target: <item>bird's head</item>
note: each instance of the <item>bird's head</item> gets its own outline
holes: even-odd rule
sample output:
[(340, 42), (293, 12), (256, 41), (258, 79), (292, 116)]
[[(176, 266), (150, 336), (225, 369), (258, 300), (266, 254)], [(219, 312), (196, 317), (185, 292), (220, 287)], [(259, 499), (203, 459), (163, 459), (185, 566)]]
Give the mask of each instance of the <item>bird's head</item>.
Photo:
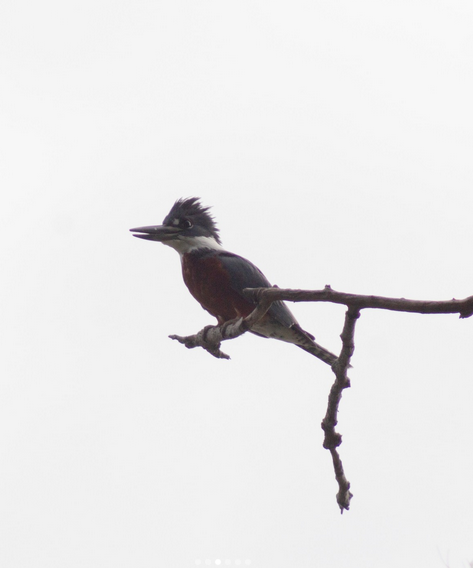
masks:
[(212, 248), (221, 249), (221, 242), (215, 222), (209, 211), (209, 207), (202, 206), (198, 198), (192, 197), (177, 200), (164, 220), (162, 225), (140, 227), (131, 229), (135, 237), (154, 241), (158, 241), (175, 249), (181, 254), (200, 248)]

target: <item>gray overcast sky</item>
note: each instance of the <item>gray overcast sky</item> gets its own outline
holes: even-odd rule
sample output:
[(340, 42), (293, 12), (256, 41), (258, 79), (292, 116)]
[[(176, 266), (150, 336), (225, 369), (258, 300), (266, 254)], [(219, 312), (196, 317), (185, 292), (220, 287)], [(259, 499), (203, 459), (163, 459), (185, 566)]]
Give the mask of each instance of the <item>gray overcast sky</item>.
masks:
[[(447, 316), (422, 316), (375, 311), (363, 313), (358, 325), (351, 389), (344, 394), (340, 412), (341, 454), (354, 495), (350, 512), (339, 515), (330, 456), (323, 450), (321, 424), (332, 377), (325, 365), (292, 346), (247, 335), (224, 345), (232, 361), (217, 361), (201, 351), (189, 351), (167, 338), (169, 333), (190, 333), (213, 321), (189, 295), (181, 279), (178, 256), (169, 248), (131, 238), (129, 227), (160, 223), (177, 197), (196, 195), (213, 208), (225, 247), (253, 260), (278, 286), (318, 289), (327, 284), (342, 291), (424, 299), (461, 298), (472, 294), (473, 122), (473, 8), (470, 1), (214, 1), (48, 1), (3, 2), (0, 15), (0, 109), (2, 293), (2, 345), (0, 409), (0, 565), (4, 568), (138, 568), (220, 565), (285, 568), (465, 567), (473, 558), (473, 499), (470, 487), (473, 462), (472, 369), (473, 321)], [(292, 308), (301, 324), (329, 349), (339, 350), (343, 307), (299, 303)]]

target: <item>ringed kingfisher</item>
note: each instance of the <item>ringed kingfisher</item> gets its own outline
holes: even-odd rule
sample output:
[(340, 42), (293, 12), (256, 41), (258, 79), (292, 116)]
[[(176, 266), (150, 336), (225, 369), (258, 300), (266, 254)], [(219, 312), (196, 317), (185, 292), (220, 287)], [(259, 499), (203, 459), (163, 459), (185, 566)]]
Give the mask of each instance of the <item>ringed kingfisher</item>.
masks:
[[(199, 198), (191, 197), (177, 200), (164, 220), (162, 225), (141, 227), (130, 229), (135, 237), (160, 242), (175, 249), (180, 255), (183, 279), (191, 294), (207, 312), (216, 317), (219, 325), (234, 319), (247, 316), (255, 309), (255, 303), (247, 299), (241, 292), (246, 288), (272, 287), (270, 282), (256, 266), (244, 258), (228, 251), (223, 248), (216, 223), (209, 212), (209, 208), (202, 205)], [(330, 365), (337, 361), (337, 356), (316, 343), (312, 335), (303, 330), (285, 303), (276, 300), (271, 306), (265, 315), (250, 331), (256, 335), (279, 340), (294, 344)]]

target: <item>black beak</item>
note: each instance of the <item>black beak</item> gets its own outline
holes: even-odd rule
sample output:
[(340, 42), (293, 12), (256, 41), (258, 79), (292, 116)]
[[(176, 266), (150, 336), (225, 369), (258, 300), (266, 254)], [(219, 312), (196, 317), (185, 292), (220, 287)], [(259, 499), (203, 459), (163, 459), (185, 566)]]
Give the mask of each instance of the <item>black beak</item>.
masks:
[(171, 240), (176, 237), (181, 230), (177, 227), (168, 226), (162, 225), (157, 226), (148, 226), (130, 229), (131, 232), (136, 233), (143, 233), (141, 234), (134, 234), (133, 236), (147, 240), (159, 241), (160, 242)]

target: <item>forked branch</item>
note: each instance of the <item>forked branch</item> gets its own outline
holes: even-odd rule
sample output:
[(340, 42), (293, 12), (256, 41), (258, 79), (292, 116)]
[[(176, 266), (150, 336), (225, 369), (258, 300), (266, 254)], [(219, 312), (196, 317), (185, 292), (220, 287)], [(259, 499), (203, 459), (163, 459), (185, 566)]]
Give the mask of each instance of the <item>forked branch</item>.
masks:
[(183, 337), (176, 335), (168, 336), (184, 344), (187, 348), (202, 347), (215, 357), (229, 359), (227, 355), (220, 350), (221, 341), (235, 338), (250, 330), (266, 314), (273, 301), (313, 302), (327, 302), (346, 305), (348, 309), (341, 337), (342, 347), (338, 360), (331, 366), (336, 377), (329, 394), (327, 411), (322, 423), (325, 436), (323, 446), (331, 452), (335, 474), (339, 489), (337, 500), (342, 513), (349, 508), (351, 498), (350, 485), (345, 476), (342, 463), (337, 450), (343, 438), (335, 431), (339, 406), (343, 390), (351, 385), (347, 374), (354, 349), (354, 339), (355, 325), (362, 309), (381, 309), (404, 312), (426, 314), (443, 314), (458, 313), (462, 319), (473, 315), (473, 295), (462, 300), (434, 301), (413, 300), (407, 299), (345, 293), (334, 291), (329, 285), (322, 290), (315, 291), (272, 288), (244, 289), (245, 296), (256, 304), (255, 310), (246, 317), (227, 322), (221, 326), (207, 326), (195, 335)]
[(261, 288), (247, 289), (243, 292), (250, 298), (257, 301), (264, 299), (274, 301), (281, 300), (297, 302), (326, 302), (340, 304), (360, 309), (367, 308), (425, 314), (441, 314), (458, 313), (461, 318), (467, 318), (473, 315), (473, 295), (461, 300), (454, 299), (445, 301), (416, 300), (369, 295), (363, 295), (340, 292), (333, 290), (328, 284), (322, 291), (283, 289), (275, 287), (271, 288)]

